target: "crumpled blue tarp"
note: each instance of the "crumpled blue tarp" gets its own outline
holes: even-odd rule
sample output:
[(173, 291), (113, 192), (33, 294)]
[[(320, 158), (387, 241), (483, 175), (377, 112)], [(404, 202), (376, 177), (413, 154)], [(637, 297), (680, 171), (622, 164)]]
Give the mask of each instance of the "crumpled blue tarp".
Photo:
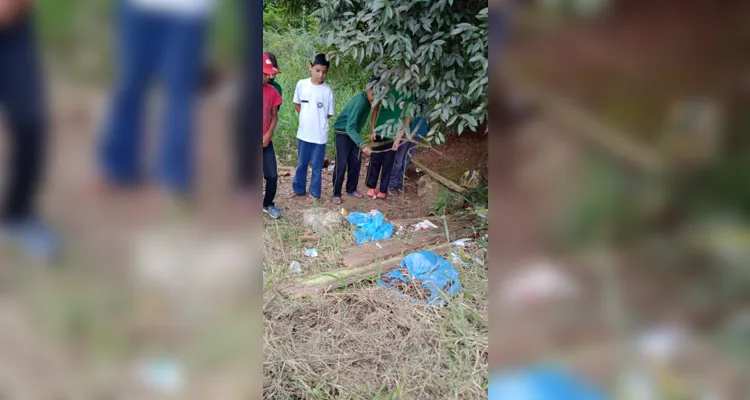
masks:
[(488, 400), (558, 400), (562, 399), (589, 400), (607, 400), (608, 397), (587, 383), (562, 369), (550, 366), (542, 366), (526, 370), (494, 374), (490, 378), (488, 390)]
[(358, 227), (354, 234), (357, 246), (369, 242), (374, 242), (390, 238), (393, 233), (393, 225), (385, 221), (382, 213), (377, 212), (373, 215), (369, 213), (365, 214), (363, 213), (353, 212), (346, 217), (347, 221)]
[[(427, 288), (430, 292), (430, 299), (424, 302), (431, 305), (441, 305), (446, 304), (441, 294), (452, 295), (458, 293), (461, 289), (459, 272), (447, 261), (432, 251), (423, 251), (410, 254), (403, 259), (400, 265), (407, 270), (409, 277), (405, 277), (398, 268), (382, 276), (394, 279), (387, 283), (379, 279), (378, 283), (383, 286), (392, 286), (397, 279), (408, 283), (413, 279), (420, 280), (423, 287)], [(448, 286), (447, 290), (443, 289)]]

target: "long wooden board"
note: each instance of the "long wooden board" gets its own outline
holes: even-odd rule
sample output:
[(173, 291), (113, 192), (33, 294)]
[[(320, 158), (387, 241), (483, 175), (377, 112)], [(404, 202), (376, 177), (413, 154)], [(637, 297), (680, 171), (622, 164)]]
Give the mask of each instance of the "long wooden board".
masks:
[(408, 239), (393, 238), (374, 243), (367, 243), (362, 245), (344, 249), (341, 253), (342, 264), (348, 268), (358, 267), (372, 263), (379, 259), (382, 260), (402, 255), (413, 250), (431, 246), (447, 241), (445, 234), (441, 229), (436, 229), (427, 234), (411, 235)]
[[(398, 256), (381, 262), (377, 262), (360, 267), (354, 268), (345, 267), (334, 271), (314, 275), (303, 279), (295, 283), (280, 287), (278, 290), (283, 296), (290, 297), (302, 297), (322, 294), (334, 289), (343, 287), (374, 278), (380, 275), (391, 271), (399, 266), (403, 257)], [(448, 249), (451, 243), (444, 243), (424, 250), (430, 250), (438, 253)]]

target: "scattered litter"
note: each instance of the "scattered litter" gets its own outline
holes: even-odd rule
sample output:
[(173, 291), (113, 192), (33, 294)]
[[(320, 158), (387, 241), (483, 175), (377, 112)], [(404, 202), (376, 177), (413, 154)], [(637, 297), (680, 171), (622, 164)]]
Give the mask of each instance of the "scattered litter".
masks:
[(488, 400), (550, 400), (565, 399), (588, 400), (604, 400), (608, 398), (602, 392), (576, 376), (564, 370), (553, 367), (536, 367), (526, 370), (493, 374), (488, 384)]
[(399, 236), (404, 234), (404, 228), (403, 226), (399, 226), (399, 228), (396, 234), (397, 235)]
[(444, 305), (445, 301), (441, 298), (443, 293), (448, 296), (458, 293), (461, 289), (459, 273), (449, 262), (430, 250), (410, 254), (402, 260), (400, 267), (382, 276), (378, 281), (380, 285), (395, 288), (403, 294), (410, 297), (417, 302), (424, 302), (430, 305)]
[(668, 324), (652, 329), (641, 334), (637, 340), (637, 347), (642, 356), (650, 360), (662, 363), (669, 363), (675, 360), (679, 355), (690, 343), (692, 335), (685, 327), (675, 324)]
[(473, 261), (477, 264), (481, 266), (484, 266), (485, 264), (483, 260), (477, 257), (473, 257), (472, 260)]
[(465, 247), (472, 242), (472, 239), (468, 238), (463, 238), (465, 239), (459, 239), (453, 242), (452, 245), (457, 246)]
[(420, 168), (416, 168), (416, 172), (419, 173), (423, 172), (422, 171)]
[(383, 248), (380, 244), (376, 242), (377, 243), (375, 243), (378, 248), (382, 249)]
[(139, 366), (137, 373), (141, 383), (149, 389), (163, 393), (173, 395), (178, 393), (184, 387), (184, 378), (181, 366), (176, 361), (165, 359), (151, 360)]
[(473, 170), (467, 170), (462, 176), (460, 182), (461, 186), (468, 188), (474, 188), (478, 187), (481, 181), (481, 175), (477, 172)]
[(316, 249), (314, 248), (310, 248), (305, 251), (305, 255), (309, 257), (318, 257), (318, 253)]
[(335, 164), (334, 166), (333, 164), (328, 166), (327, 170), (329, 173), (333, 173), (333, 172), (335, 168)]
[(434, 224), (428, 220), (423, 221), (411, 226), (415, 228), (415, 232), (427, 231), (425, 230), (432, 229), (436, 229), (439, 227)]
[(357, 246), (369, 242), (375, 242), (390, 238), (393, 233), (393, 225), (385, 221), (383, 214), (378, 211), (374, 210), (367, 214), (355, 212), (349, 214), (345, 219), (358, 228), (354, 232)]
[(562, 273), (558, 266), (548, 261), (538, 261), (521, 268), (517, 274), (509, 279), (505, 282), (501, 291), (504, 301), (512, 305), (518, 305), (543, 301), (547, 301), (576, 296), (580, 290), (577, 284), (570, 278)]
[(465, 263), (463, 259), (460, 255), (455, 253), (451, 253), (451, 258), (454, 263), (458, 263), (465, 264)]
[(349, 213), (348, 212), (346, 209), (342, 208), (341, 210), (341, 214), (343, 217), (347, 217)]
[(302, 272), (301, 268), (301, 264), (297, 261), (292, 261), (290, 264), (290, 271), (294, 274), (299, 274)]

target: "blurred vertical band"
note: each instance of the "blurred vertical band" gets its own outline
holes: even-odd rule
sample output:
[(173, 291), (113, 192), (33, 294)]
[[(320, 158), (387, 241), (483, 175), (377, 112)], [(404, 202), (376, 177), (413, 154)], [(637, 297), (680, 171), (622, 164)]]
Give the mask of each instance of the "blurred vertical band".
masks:
[(235, 181), (238, 188), (250, 194), (258, 192), (258, 202), (260, 206), (260, 197), (262, 174), (262, 142), (261, 138), (262, 124), (262, 70), (261, 66), (263, 47), (262, 29), (263, 25), (262, 0), (236, 0), (241, 1), (242, 17), (242, 58), (239, 97), (235, 110), (236, 122), (234, 135)]
[[(258, 218), (252, 218), (250, 227), (252, 231), (250, 237), (255, 238), (248, 246), (255, 246), (259, 257), (253, 261), (260, 268), (253, 268), (257, 282), (253, 284), (253, 300), (250, 305), (253, 313), (258, 319), (262, 318), (263, 250), (262, 199), (262, 70), (263, 34), (263, 0), (240, 0), (241, 18), (241, 57), (239, 98), (235, 108), (236, 125), (234, 129), (234, 151), (235, 165), (234, 176), (236, 188), (249, 198), (250, 205), (258, 203)], [(250, 356), (253, 361), (250, 373), (251, 385), (253, 389), (252, 398), (263, 399), (263, 357), (263, 347), (259, 346), (253, 352), (252, 356), (243, 354), (235, 355), (240, 359)], [(263, 337), (263, 324), (259, 323), (255, 332), (257, 338)]]
[(534, 253), (537, 233), (536, 212), (533, 199), (525, 192), (518, 177), (520, 157), (519, 148), (519, 120), (515, 111), (502, 66), (507, 48), (514, 6), (508, 1), (491, 1), (490, 6), (490, 63), (489, 112), (490, 139), (489, 182), (489, 201), (491, 210), (490, 235), (492, 242), (489, 258), (490, 317), (489, 354), (489, 368), (491, 373), (502, 362), (507, 362), (515, 342), (510, 339), (513, 335), (512, 323), (500, 311), (500, 287), (510, 270)]

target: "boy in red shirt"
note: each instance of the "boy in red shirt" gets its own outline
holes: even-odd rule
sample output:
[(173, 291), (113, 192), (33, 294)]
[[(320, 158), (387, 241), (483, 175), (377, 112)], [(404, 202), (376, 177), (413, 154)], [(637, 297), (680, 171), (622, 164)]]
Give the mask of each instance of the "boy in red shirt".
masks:
[(278, 121), (278, 108), (282, 103), (282, 98), (278, 91), (269, 83), (270, 77), (282, 73), (279, 69), (275, 67), (269, 57), (264, 54), (263, 57), (263, 168), (264, 178), (266, 182), (265, 193), (263, 204), (263, 211), (272, 218), (276, 219), (281, 217), (281, 213), (275, 206), (273, 201), (276, 194), (278, 182), (278, 174), (277, 163), (272, 141), (273, 134)]

